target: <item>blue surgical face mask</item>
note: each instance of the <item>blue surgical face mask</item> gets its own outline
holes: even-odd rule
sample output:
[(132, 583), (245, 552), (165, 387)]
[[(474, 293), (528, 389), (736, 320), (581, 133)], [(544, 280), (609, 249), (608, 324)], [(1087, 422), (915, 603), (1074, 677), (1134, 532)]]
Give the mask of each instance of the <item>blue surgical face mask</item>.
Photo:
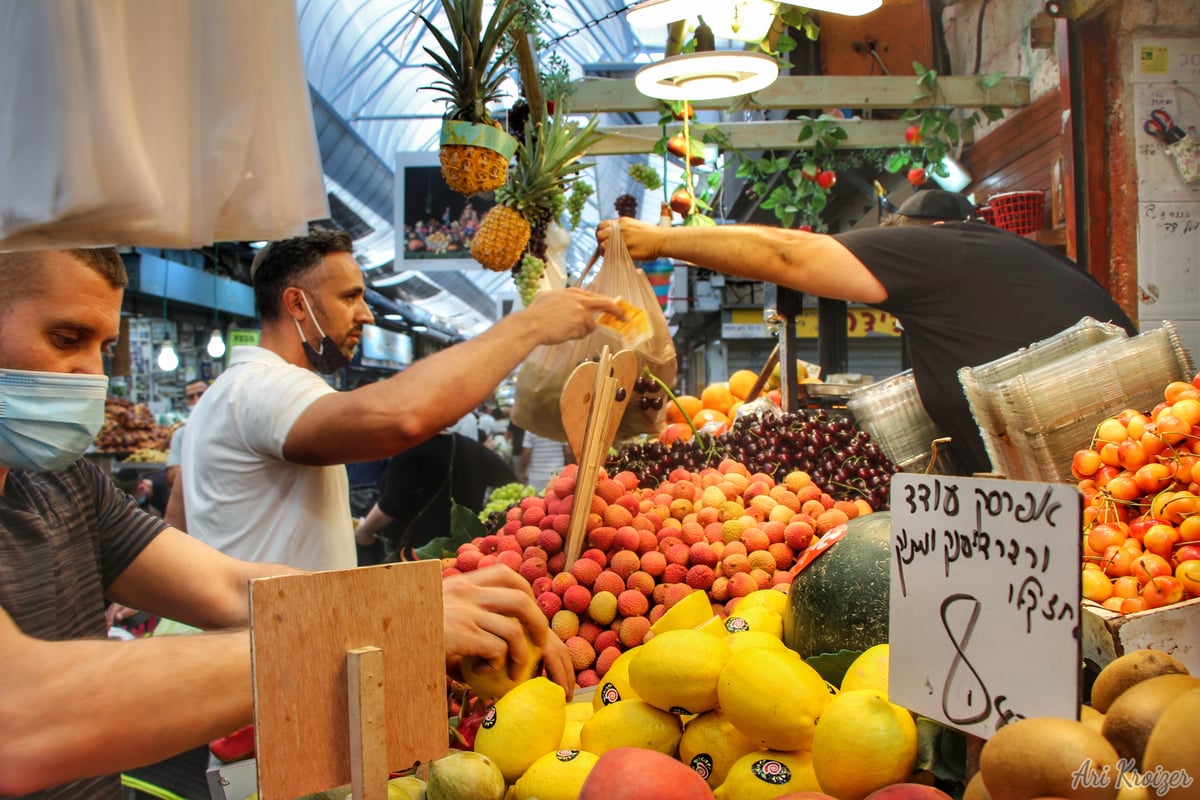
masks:
[(0, 369), (0, 467), (36, 471), (51, 471), (64, 469), (84, 454), (104, 424), (108, 377), (101, 375), (71, 374)]
[(328, 375), (333, 374), (349, 365), (350, 361), (329, 336), (325, 334), (316, 318), (308, 301), (306, 293), (302, 291), (301, 295), (306, 308), (321, 338), (320, 349), (313, 348), (307, 341), (298, 320), (293, 320), (299, 333), (304, 351), (311, 365), (320, 373)]

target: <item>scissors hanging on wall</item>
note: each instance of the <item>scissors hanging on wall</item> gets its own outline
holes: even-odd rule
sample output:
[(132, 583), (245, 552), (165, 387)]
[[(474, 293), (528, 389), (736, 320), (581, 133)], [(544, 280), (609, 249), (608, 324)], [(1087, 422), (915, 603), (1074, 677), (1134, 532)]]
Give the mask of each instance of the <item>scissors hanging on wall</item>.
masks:
[(1144, 131), (1168, 146), (1184, 139), (1187, 135), (1186, 131), (1176, 125), (1170, 114), (1160, 109), (1155, 109), (1143, 125)]

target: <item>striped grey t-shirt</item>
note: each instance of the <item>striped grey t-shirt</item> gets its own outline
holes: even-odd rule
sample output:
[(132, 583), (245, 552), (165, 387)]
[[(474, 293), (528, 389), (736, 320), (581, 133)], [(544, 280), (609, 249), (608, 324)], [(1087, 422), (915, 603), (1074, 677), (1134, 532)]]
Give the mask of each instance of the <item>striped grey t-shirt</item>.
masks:
[[(105, 589), (167, 525), (161, 520), (146, 514), (95, 465), (82, 458), (63, 471), (38, 473), (10, 470), (0, 500), (0, 604), (24, 633), (43, 640), (105, 639)], [(115, 776), (70, 783), (28, 796), (40, 800), (103, 800), (120, 798), (120, 782)], [(130, 710), (113, 709), (113, 714), (128, 714)], [(21, 735), (15, 731), (5, 731), (0, 736)], [(96, 702), (103, 702), (99, 686)]]

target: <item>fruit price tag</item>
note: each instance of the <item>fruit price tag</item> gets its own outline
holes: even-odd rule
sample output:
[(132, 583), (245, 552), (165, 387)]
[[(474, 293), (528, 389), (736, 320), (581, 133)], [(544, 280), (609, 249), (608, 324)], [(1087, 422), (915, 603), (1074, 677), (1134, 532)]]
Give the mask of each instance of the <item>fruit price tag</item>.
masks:
[(893, 477), (891, 492), (892, 536), (890, 595), (890, 701), (985, 740), (1006, 723), (1023, 717), (1052, 716), (1078, 720), (1080, 691), (1081, 495), (1073, 485), (900, 473)]

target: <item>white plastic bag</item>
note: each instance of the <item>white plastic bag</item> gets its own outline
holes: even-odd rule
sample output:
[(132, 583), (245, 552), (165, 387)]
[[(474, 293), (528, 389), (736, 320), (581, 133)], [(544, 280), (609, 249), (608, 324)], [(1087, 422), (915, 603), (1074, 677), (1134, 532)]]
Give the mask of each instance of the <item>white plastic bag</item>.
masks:
[[(611, 329), (599, 326), (593, 333), (579, 340), (536, 348), (524, 362), (518, 374), (512, 417), (514, 423), (541, 436), (561, 441), (566, 440), (559, 404), (564, 384), (577, 365), (584, 360), (598, 355), (606, 344), (614, 353), (624, 347), (620, 337)], [(598, 294), (625, 300), (645, 313), (652, 333), (633, 348), (638, 355), (639, 369), (648, 369), (669, 387), (673, 386), (677, 372), (676, 351), (662, 309), (646, 276), (632, 261), (615, 224), (606, 255), (598, 273), (588, 289)], [(620, 439), (644, 433), (657, 433), (661, 428), (666, 409), (639, 409), (636, 402), (629, 402), (626, 407), (617, 435)]]
[(329, 216), (298, 38), (293, 0), (174, 0), (53, 0), (46, 2), (0, 2), (0, 249), (119, 244), (189, 248), (217, 241), (270, 239), (303, 233), (308, 220)]

